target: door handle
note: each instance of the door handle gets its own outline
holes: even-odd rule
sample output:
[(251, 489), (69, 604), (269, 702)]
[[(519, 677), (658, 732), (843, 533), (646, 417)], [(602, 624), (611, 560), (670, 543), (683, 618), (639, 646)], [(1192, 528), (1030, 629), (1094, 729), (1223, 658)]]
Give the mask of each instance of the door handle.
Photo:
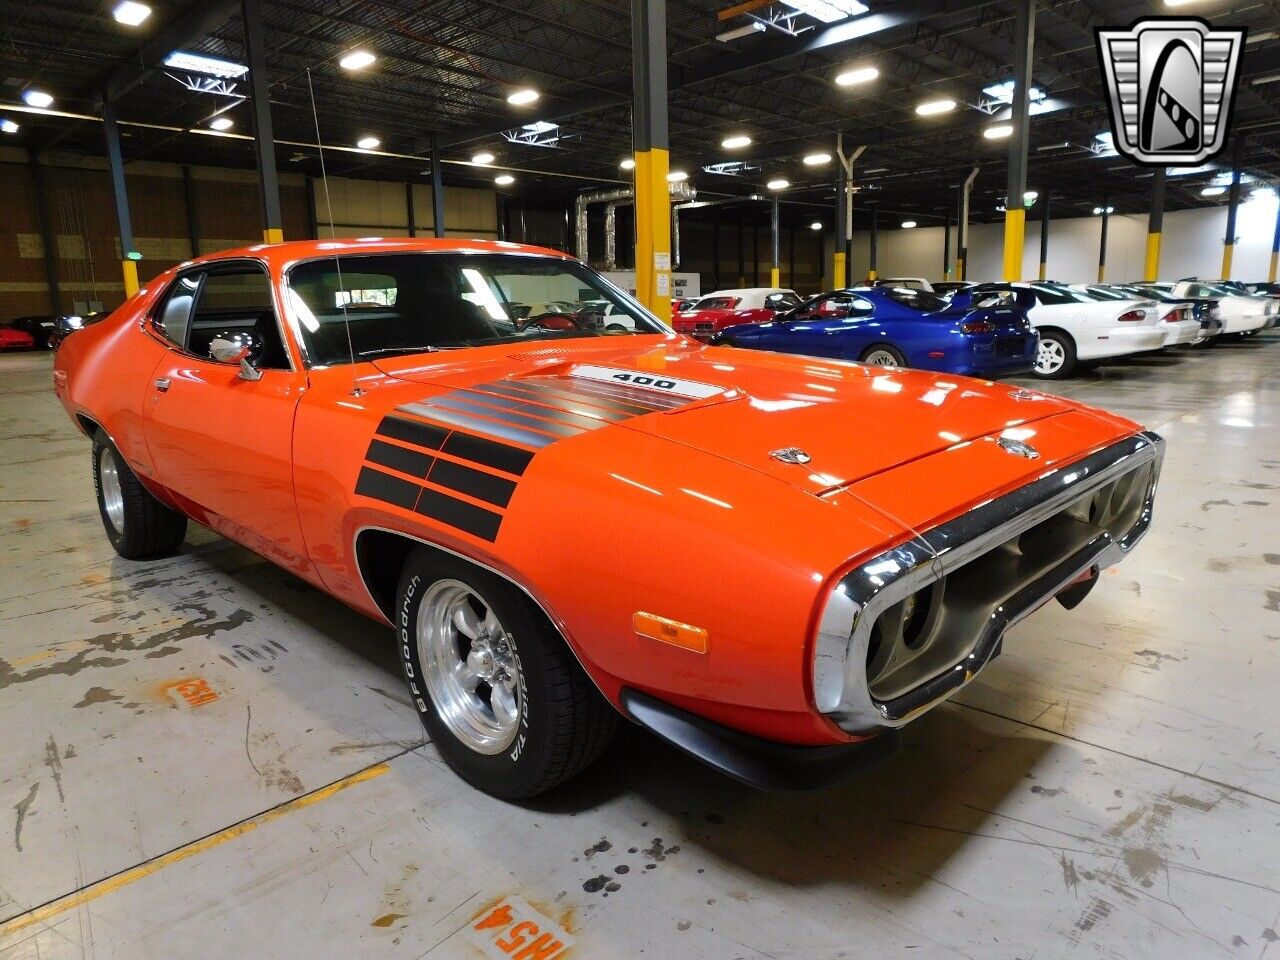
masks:
[(159, 392), (166, 392), (169, 388), (171, 384), (171, 379), (167, 377), (161, 377), (163, 378), (158, 378), (154, 381), (154, 385)]

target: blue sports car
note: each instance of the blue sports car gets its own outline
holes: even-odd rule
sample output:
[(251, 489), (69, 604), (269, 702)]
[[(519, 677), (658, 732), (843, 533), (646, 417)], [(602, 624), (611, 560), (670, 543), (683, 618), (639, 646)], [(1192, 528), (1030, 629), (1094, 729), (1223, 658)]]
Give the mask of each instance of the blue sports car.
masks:
[(735, 325), (721, 331), (709, 341), (715, 344), (856, 361), (890, 367), (907, 367), (981, 377), (1005, 376), (1031, 372), (1038, 350), (1038, 335), (1029, 322), (1024, 305), (1005, 303), (995, 306), (973, 307), (974, 295), (964, 290), (947, 299), (930, 292), (903, 288), (879, 287), (845, 289), (821, 294), (767, 323)]

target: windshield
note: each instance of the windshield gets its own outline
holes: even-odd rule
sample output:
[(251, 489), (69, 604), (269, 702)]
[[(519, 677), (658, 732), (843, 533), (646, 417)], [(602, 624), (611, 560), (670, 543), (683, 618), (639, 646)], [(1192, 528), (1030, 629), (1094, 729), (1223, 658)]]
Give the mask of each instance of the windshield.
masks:
[(928, 313), (937, 312), (948, 308), (949, 302), (942, 297), (930, 292), (920, 290), (898, 287), (881, 287), (877, 290), (889, 299), (897, 303), (922, 312)]
[(312, 366), (341, 364), (381, 356), (503, 343), (667, 332), (640, 306), (577, 261), (509, 254), (396, 253), (347, 256), (301, 262), (287, 273), (288, 295)]

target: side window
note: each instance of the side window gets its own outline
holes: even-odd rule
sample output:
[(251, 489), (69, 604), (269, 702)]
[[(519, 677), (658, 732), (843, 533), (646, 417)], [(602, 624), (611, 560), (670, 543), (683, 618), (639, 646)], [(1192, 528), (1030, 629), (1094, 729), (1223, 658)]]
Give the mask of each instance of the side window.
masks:
[(853, 297), (848, 300), (846, 316), (853, 317), (869, 316), (874, 313), (874, 306), (871, 302), (859, 297)]
[(185, 348), (193, 304), (203, 274), (197, 273), (179, 277), (170, 289), (162, 307), (156, 316), (154, 325), (168, 339), (181, 348)]
[(191, 319), (188, 350), (200, 357), (208, 357), (212, 340), (216, 338), (243, 340), (249, 347), (249, 359), (256, 367), (266, 369), (289, 369), (289, 361), (277, 324), (269, 277), (264, 270), (256, 266), (235, 266), (209, 270), (199, 291)]

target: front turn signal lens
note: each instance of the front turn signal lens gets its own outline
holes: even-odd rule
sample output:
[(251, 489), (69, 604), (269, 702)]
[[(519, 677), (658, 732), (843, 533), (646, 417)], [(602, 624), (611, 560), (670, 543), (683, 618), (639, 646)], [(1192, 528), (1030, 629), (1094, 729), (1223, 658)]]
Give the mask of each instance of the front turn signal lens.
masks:
[(707, 630), (650, 613), (640, 611), (633, 614), (633, 631), (639, 636), (665, 643), (698, 653), (706, 654), (709, 646), (709, 635)]

